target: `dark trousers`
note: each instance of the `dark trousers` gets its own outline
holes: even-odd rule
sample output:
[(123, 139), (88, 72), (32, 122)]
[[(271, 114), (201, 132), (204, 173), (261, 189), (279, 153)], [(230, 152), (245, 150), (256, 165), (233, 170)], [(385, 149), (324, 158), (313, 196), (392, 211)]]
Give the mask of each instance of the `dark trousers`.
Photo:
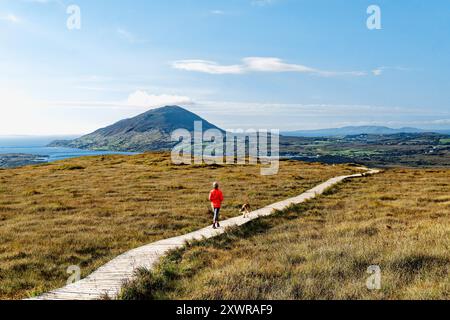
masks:
[(221, 208), (214, 208), (214, 216), (213, 221), (215, 222), (219, 221), (220, 209)]

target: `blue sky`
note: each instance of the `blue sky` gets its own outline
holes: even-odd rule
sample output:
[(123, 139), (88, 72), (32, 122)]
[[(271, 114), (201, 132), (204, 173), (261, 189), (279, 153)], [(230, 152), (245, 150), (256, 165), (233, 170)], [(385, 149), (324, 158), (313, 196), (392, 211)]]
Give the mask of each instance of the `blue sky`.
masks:
[[(180, 104), (224, 128), (262, 128), (288, 130), (311, 129), (349, 125), (387, 125), (393, 127), (411, 126), (426, 128), (450, 128), (450, 1), (399, 0), (395, 1), (333, 0), (139, 0), (128, 1), (108, 0), (0, 0), (0, 135), (21, 134), (81, 134), (165, 104)], [(366, 25), (368, 6), (377, 4), (381, 10), (381, 30), (369, 30)], [(81, 30), (67, 29), (67, 6), (76, 4), (81, 10)]]

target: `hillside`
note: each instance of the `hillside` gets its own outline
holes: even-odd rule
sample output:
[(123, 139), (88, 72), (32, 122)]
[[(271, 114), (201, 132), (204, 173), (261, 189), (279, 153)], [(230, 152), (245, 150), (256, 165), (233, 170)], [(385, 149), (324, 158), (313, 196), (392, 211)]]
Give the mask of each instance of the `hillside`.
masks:
[(336, 128), (325, 129), (311, 130), (303, 130), (283, 132), (281, 133), (286, 136), (299, 137), (343, 137), (351, 135), (369, 134), (372, 135), (388, 135), (402, 133), (422, 133), (428, 131), (420, 129), (407, 127), (396, 129), (391, 128), (383, 126), (346, 126), (348, 127)]
[(192, 133), (194, 129), (194, 121), (200, 121), (203, 125), (203, 130), (216, 129), (223, 131), (219, 128), (191, 112), (178, 106), (167, 106), (158, 109), (150, 110), (133, 118), (122, 120), (114, 124), (77, 139), (69, 141), (55, 141), (48, 145), (53, 147), (60, 146), (96, 150), (121, 151), (143, 152), (146, 151), (158, 151), (171, 149), (176, 143), (171, 142), (171, 133), (178, 129), (186, 129)]
[[(362, 127), (348, 127), (336, 129), (327, 129), (315, 131), (299, 131), (280, 136), (280, 154), (284, 157), (293, 158), (304, 161), (331, 163), (358, 163), (369, 166), (444, 166), (449, 164), (450, 144), (445, 143), (450, 136), (440, 133), (431, 133), (415, 128), (408, 128), (392, 129), (387, 127), (371, 126)], [(166, 151), (172, 149), (176, 143), (171, 142), (171, 133), (175, 130), (181, 128), (193, 132), (195, 120), (202, 122), (204, 131), (210, 129), (216, 129), (226, 132), (195, 114), (177, 106), (168, 106), (162, 108), (151, 110), (130, 119), (126, 119), (75, 140), (67, 141), (55, 141), (49, 145), (55, 147), (60, 146), (94, 150), (143, 152), (148, 151)]]
[[(450, 146), (447, 142), (450, 136), (440, 133), (420, 132), (423, 130), (412, 128), (391, 129), (386, 127), (369, 126), (365, 127), (347, 127), (339, 129), (331, 129), (319, 130), (317, 135), (331, 135), (324, 137), (307, 137), (310, 133), (304, 132), (306, 137), (290, 136), (280, 136), (280, 154), (284, 157), (305, 161), (331, 163), (357, 163), (369, 166), (412, 166), (416, 167), (443, 166), (449, 165)], [(174, 130), (182, 128), (192, 132), (194, 128), (194, 121), (200, 121), (203, 125), (203, 130), (214, 129), (222, 130), (195, 114), (177, 106), (169, 106), (146, 112), (133, 118), (123, 120), (75, 140), (67, 141), (55, 141), (49, 146), (61, 146), (95, 150), (140, 152), (151, 151), (166, 151), (172, 149), (176, 143), (171, 142), (171, 134)], [(372, 132), (372, 134), (360, 134), (360, 132)], [(338, 133), (343, 136), (332, 136)]]
[(66, 160), (48, 164), (11, 169), (0, 170), (0, 299), (24, 298), (64, 286), (68, 277), (67, 268), (72, 265), (80, 266), (83, 277), (123, 252), (158, 240), (184, 234), (209, 225), (212, 217), (207, 197), (213, 181), (217, 180), (221, 182), (226, 200), (221, 216), (228, 219), (239, 214), (238, 208), (247, 201), (257, 208), (297, 195), (332, 177), (356, 172), (354, 167), (344, 165), (330, 166), (292, 161), (281, 161), (279, 174), (274, 176), (260, 176), (260, 166), (178, 166), (172, 164), (169, 153), (150, 153), (131, 156), (100, 156)]
[(11, 168), (23, 166), (28, 165), (38, 164), (47, 162), (48, 157), (44, 156), (27, 154), (0, 154), (0, 168)]
[[(450, 221), (447, 216), (450, 209), (450, 169), (439, 170), (396, 169), (363, 179), (356, 179), (335, 187), (319, 198), (306, 204), (294, 206), (274, 216), (261, 219), (216, 238), (192, 243), (183, 249), (175, 251), (161, 261), (154, 271), (141, 271), (137, 279), (127, 285), (122, 294), (128, 299), (223, 300), (263, 300), (382, 299), (450, 299), (450, 252), (448, 248), (450, 241)], [(372, 264), (381, 268), (381, 290), (368, 290), (366, 284), (370, 274), (366, 271)]]

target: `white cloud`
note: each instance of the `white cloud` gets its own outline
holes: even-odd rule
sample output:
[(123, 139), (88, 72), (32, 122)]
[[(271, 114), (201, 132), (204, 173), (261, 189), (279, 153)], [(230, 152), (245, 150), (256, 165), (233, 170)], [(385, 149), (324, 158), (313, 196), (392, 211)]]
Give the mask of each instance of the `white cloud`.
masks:
[(413, 69), (399, 66), (392, 67), (388, 66), (382, 66), (377, 68), (376, 67), (373, 71), (372, 69), (372, 74), (375, 76), (381, 76), (386, 71), (413, 71), (411, 70)]
[(248, 71), (263, 72), (295, 72), (314, 73), (319, 71), (302, 65), (294, 64), (289, 64), (284, 62), (278, 58), (274, 58), (250, 57), (243, 59), (245, 69), (246, 67)]
[(204, 117), (213, 123), (225, 129), (242, 128), (278, 128), (284, 130), (312, 129), (350, 125), (363, 125), (369, 122), (380, 125), (448, 128), (450, 121), (447, 114), (422, 107), (413, 108), (409, 107), (365, 105), (281, 103), (266, 103), (243, 101), (194, 101), (186, 96), (167, 94), (151, 94), (142, 90), (135, 91), (122, 99), (105, 101), (100, 100), (86, 101), (51, 101), (35, 100), (24, 92), (18, 92), (8, 88), (0, 88), (1, 105), (0, 110), (0, 135), (27, 134), (75, 134), (88, 133), (122, 119), (134, 116), (150, 109), (166, 105), (180, 105)]
[(343, 72), (325, 71), (298, 64), (294, 64), (286, 63), (281, 59), (273, 57), (249, 57), (242, 59), (242, 63), (237, 65), (222, 65), (216, 62), (204, 60), (181, 60), (173, 62), (172, 65), (175, 69), (213, 74), (240, 74), (252, 72), (289, 72), (306, 73), (324, 76), (337, 76), (341, 75), (360, 76), (366, 75), (366, 72), (357, 71)]
[(450, 119), (439, 119), (437, 120), (433, 120), (428, 123), (431, 123), (429, 124), (450, 125)]
[(11, 13), (1, 17), (0, 16), (0, 20), (6, 21), (12, 23), (20, 23), (22, 21), (19, 17)]
[(341, 127), (351, 125), (382, 125), (394, 127), (402, 127), (409, 126), (447, 129), (450, 122), (449, 118), (440, 112), (421, 107), (389, 106), (362, 104), (313, 104), (291, 103), (235, 101), (204, 101), (198, 100), (195, 105), (189, 106), (189, 110), (204, 117), (209, 121), (225, 129), (252, 128), (280, 129), (284, 131)]
[(139, 107), (146, 108), (159, 107), (169, 105), (189, 105), (193, 103), (192, 99), (186, 96), (170, 95), (164, 94), (160, 95), (148, 94), (147, 92), (138, 90), (131, 94), (129, 96), (127, 100), (127, 105), (133, 107)]
[(115, 100), (103, 101), (99, 100), (91, 101), (86, 100), (84, 101), (49, 101), (45, 103), (49, 106), (56, 107), (62, 107), (74, 109), (87, 109), (91, 108), (104, 109), (140, 109), (147, 110), (169, 105), (176, 105), (185, 106), (194, 104), (194, 101), (190, 97), (178, 95), (164, 94), (159, 95), (155, 94), (150, 94), (145, 91), (138, 90), (130, 93), (126, 100)]
[(167, 105), (179, 105), (186, 107), (195, 103), (188, 97), (179, 95), (163, 94), (150, 94), (144, 91), (135, 91), (123, 100), (116, 100), (104, 101), (100, 100), (82, 101), (68, 100), (70, 101), (38, 100), (29, 96), (24, 91), (16, 91), (9, 88), (0, 88), (0, 135), (34, 135), (75, 134), (88, 133), (122, 119), (131, 117), (151, 109)]
[(240, 65), (220, 65), (216, 62), (204, 60), (181, 60), (173, 62), (172, 66), (176, 69), (206, 73), (213, 74), (237, 74), (244, 73), (245, 69)]
[(373, 75), (376, 76), (381, 76), (384, 70), (385, 69), (381, 67), (373, 70), (372, 71)]

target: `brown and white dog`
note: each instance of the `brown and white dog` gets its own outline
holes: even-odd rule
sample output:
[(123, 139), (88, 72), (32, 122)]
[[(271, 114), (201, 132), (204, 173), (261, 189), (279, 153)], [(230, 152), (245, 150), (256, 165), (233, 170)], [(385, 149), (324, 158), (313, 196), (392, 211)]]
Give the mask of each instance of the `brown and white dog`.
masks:
[(243, 217), (246, 218), (247, 218), (250, 213), (251, 209), (250, 205), (247, 203), (243, 205), (240, 211), (241, 214), (243, 214)]

